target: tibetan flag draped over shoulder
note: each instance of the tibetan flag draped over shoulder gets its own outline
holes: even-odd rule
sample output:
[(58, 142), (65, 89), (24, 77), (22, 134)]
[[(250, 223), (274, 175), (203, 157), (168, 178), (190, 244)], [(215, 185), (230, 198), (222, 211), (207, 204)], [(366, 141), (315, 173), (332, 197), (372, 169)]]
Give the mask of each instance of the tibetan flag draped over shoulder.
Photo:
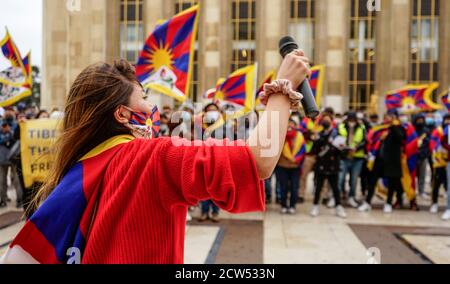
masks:
[(303, 135), (300, 131), (295, 131), (295, 133), (294, 137), (288, 137), (284, 146), (283, 151), (283, 155), (290, 160), (300, 165), (301, 165), (305, 157), (306, 153), (306, 142)]
[(318, 65), (311, 68), (311, 75), (309, 79), (311, 88), (317, 104), (320, 109), (321, 106), (321, 101), (323, 90), (323, 85), (325, 73), (325, 66), (323, 65)]
[(89, 229), (94, 217), (99, 196), (99, 190), (106, 168), (111, 160), (124, 144), (133, 140), (132, 136), (125, 135), (112, 138), (98, 146), (90, 152), (79, 162), (71, 168), (51, 194), (25, 225), (11, 244), (10, 248), (17, 246), (30, 255), (33, 259), (42, 264), (77, 264), (81, 263), (83, 252), (89, 236)]
[(408, 85), (398, 90), (392, 91), (387, 94), (385, 102), (388, 110), (396, 109), (406, 114), (410, 114), (425, 111), (430, 111), (442, 109), (441, 106), (433, 102), (431, 98), (433, 91), (439, 87), (440, 84), (434, 83), (429, 85)]
[(441, 142), (444, 136), (448, 135), (448, 128), (447, 126), (445, 130), (440, 126), (434, 129), (431, 134), (430, 139), (429, 147), (431, 154), (432, 152), (433, 167), (435, 168), (446, 167), (448, 154), (446, 150), (442, 147), (442, 143)]
[(402, 183), (404, 191), (407, 195), (409, 200), (415, 199), (416, 186), (417, 166), (418, 153), (419, 145), (419, 137), (416, 132), (414, 126), (409, 123), (407, 124), (403, 124), (406, 134), (406, 138), (404, 144), (404, 152), (402, 156), (402, 171), (403, 169)]
[(184, 102), (189, 96), (189, 92), (192, 75), (192, 70), (194, 55), (195, 42), (197, 33), (199, 10), (199, 6), (197, 5), (184, 11), (158, 26), (147, 40), (141, 53), (136, 66), (136, 74), (139, 80), (144, 87), (159, 93), (170, 96), (180, 101)]
[(216, 99), (231, 103), (237, 106), (243, 107), (243, 111), (244, 113), (252, 111), (254, 108), (256, 88), (256, 65), (251, 65), (246, 67), (245, 67), (238, 70), (233, 73), (220, 84), (217, 89), (215, 96)]
[(441, 144), (441, 141), (444, 136), (444, 130), (441, 128), (443, 127), (436, 127), (431, 134), (430, 138), (429, 147), (430, 151), (432, 152), (438, 149)]
[(264, 91), (264, 86), (265, 84), (269, 84), (276, 79), (276, 72), (273, 70), (266, 75), (266, 76), (260, 86), (255, 95), (255, 108), (258, 109), (263, 109), (265, 108), (261, 103), (259, 99), (259, 97), (260, 93)]
[(368, 161), (368, 168), (371, 172), (372, 171), (374, 166), (375, 160), (378, 155), (381, 145), (386, 137), (388, 130), (390, 126), (388, 125), (380, 125), (372, 128), (369, 132), (367, 138), (367, 151), (369, 156)]

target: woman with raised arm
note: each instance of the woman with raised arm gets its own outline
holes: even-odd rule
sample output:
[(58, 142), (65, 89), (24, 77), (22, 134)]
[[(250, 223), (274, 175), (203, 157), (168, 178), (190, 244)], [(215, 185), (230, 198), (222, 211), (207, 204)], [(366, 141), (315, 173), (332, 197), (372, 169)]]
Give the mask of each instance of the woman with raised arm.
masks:
[[(222, 209), (232, 213), (263, 211), (265, 207), (263, 180), (271, 175), (280, 156), (286, 135), (291, 107), (298, 107), (302, 95), (294, 91), (309, 73), (308, 60), (302, 51), (295, 51), (284, 59), (278, 73), (278, 80), (266, 86), (263, 101), (267, 104), (267, 108), (258, 126), (246, 143), (225, 143), (212, 139), (205, 142), (187, 140), (175, 137), (150, 139), (158, 122), (153, 120), (157, 115), (136, 78), (134, 68), (128, 62), (121, 60), (112, 65), (104, 63), (92, 65), (83, 71), (74, 82), (67, 98), (61, 136), (57, 144), (57, 155), (51, 175), (36, 197), (35, 204), (37, 210), (19, 233), (0, 262), (5, 263), (89, 263), (178, 264), (184, 261), (185, 224), (188, 207), (194, 205), (203, 200), (212, 200)], [(266, 151), (267, 141), (273, 151)]]

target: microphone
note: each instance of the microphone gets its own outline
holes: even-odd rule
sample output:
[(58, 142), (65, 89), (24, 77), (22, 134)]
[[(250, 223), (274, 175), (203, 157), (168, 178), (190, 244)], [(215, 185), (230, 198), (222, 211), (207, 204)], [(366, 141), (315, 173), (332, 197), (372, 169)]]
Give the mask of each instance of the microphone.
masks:
[[(306, 116), (312, 119), (316, 118), (320, 113), (310, 85), (308, 79), (304, 79), (306, 80), (299, 86), (298, 91), (303, 94), (304, 98), (301, 102)], [(281, 39), (279, 43), (279, 48), (281, 56), (284, 58), (293, 51), (300, 48), (299, 47), (295, 40), (291, 36), (286, 36)]]

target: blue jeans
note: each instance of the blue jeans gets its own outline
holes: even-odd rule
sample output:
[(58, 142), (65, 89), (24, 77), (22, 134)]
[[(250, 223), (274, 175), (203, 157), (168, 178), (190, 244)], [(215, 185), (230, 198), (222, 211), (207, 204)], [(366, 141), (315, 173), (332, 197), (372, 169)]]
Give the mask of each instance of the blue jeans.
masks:
[(213, 200), (208, 200), (206, 201), (202, 201), (201, 204), (201, 210), (202, 214), (209, 214), (210, 208), (212, 208), (212, 212), (214, 215), (219, 213), (219, 208), (211, 201)]
[[(291, 169), (285, 168), (280, 167), (278, 174), (281, 186), (281, 204), (283, 208), (296, 208), (298, 197), (298, 193), (300, 173), (300, 169), (298, 168)], [(288, 198), (288, 193), (290, 193), (290, 200), (289, 205), (287, 204)]]
[(363, 166), (364, 160), (365, 159), (354, 158), (356, 159), (350, 160), (342, 160), (341, 162), (341, 166), (339, 176), (339, 188), (341, 193), (345, 192), (345, 182), (347, 173), (350, 173), (350, 179), (349, 184), (350, 188), (349, 197), (353, 197), (353, 199), (356, 195), (357, 180), (360, 175)]
[(271, 184), (272, 176), (271, 177), (264, 181), (265, 190), (266, 200), (269, 201), (271, 200), (272, 192), (272, 188)]
[(277, 200), (281, 200), (281, 187), (278, 175), (278, 166), (275, 170), (275, 173), (268, 179), (264, 181), (265, 187), (266, 200), (271, 200), (272, 196), (272, 184), (271, 182), (273, 177), (275, 176), (276, 180), (275, 187), (275, 196)]

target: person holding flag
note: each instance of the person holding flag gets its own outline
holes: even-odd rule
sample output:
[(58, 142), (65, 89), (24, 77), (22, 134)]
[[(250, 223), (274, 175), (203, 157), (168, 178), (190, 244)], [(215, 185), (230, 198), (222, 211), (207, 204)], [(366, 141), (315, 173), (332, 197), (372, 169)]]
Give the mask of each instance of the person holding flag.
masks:
[(365, 158), (365, 153), (364, 149), (366, 145), (366, 131), (364, 125), (359, 122), (355, 112), (349, 112), (345, 121), (338, 126), (338, 135), (345, 138), (345, 151), (344, 155), (346, 156), (341, 162), (341, 170), (339, 180), (339, 187), (342, 194), (346, 194), (345, 186), (347, 173), (350, 173), (350, 189), (348, 197), (348, 201), (349, 205), (356, 209), (359, 206), (356, 200), (356, 194), (357, 180), (361, 172)]
[(384, 209), (384, 213), (389, 214), (394, 210), (392, 205), (394, 193), (397, 193), (397, 204), (403, 204), (403, 189), (401, 179), (403, 175), (402, 170), (402, 157), (404, 141), (406, 137), (406, 132), (399, 120), (399, 116), (397, 110), (391, 110), (385, 115), (384, 124), (373, 128), (368, 135), (369, 169), (371, 171), (367, 196), (365, 202), (357, 210), (361, 212), (366, 212), (372, 209), (371, 204), (379, 179), (386, 179), (388, 188), (388, 197)]
[(431, 134), (430, 139), (429, 145), (429, 150), (432, 154), (433, 166), (433, 171), (434, 171), (432, 183), (432, 203), (430, 209), (430, 214), (437, 214), (439, 210), (439, 206), (438, 202), (439, 196), (439, 191), (442, 185), (447, 190), (447, 174), (446, 169), (448, 156), (448, 152), (442, 145), (442, 141), (446, 133), (450, 124), (450, 114), (446, 114), (443, 118), (443, 121), (441, 126), (435, 128)]
[[(306, 152), (306, 143), (303, 134), (298, 129), (297, 122), (291, 117), (289, 124), (289, 128), (286, 137), (286, 141), (278, 164), (277, 179), (279, 179), (281, 187), (281, 214), (296, 214), (296, 207), (298, 199), (298, 185), (300, 177), (301, 168)], [(288, 198), (290, 195), (289, 204), (288, 203)]]
[(315, 139), (311, 153), (317, 156), (317, 161), (315, 165), (315, 188), (313, 208), (309, 214), (313, 217), (317, 217), (320, 212), (320, 205), (319, 205), (322, 189), (325, 181), (328, 181), (333, 193), (336, 210), (336, 215), (341, 218), (346, 218), (346, 214), (344, 209), (341, 204), (341, 199), (338, 185), (338, 181), (340, 169), (341, 154), (340, 145), (334, 145), (337, 137), (337, 132), (333, 125), (333, 117), (329, 114), (324, 114), (319, 121), (322, 129), (318, 135), (318, 139)]

